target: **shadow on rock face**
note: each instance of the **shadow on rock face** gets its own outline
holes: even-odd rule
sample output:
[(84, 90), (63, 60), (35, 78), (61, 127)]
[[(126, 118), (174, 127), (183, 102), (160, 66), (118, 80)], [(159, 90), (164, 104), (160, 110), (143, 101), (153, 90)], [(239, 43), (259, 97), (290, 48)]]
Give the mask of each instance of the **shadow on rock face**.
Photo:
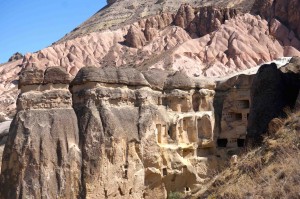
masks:
[[(267, 64), (261, 66), (256, 75), (253, 81), (251, 92), (251, 98), (252, 104), (250, 110), (249, 119), (247, 129), (247, 145), (252, 146), (259, 145), (262, 141), (262, 135), (266, 133), (268, 129), (268, 125), (270, 121), (274, 118), (279, 117), (286, 117), (286, 113), (284, 111), (285, 108), (293, 109), (295, 105), (299, 91), (299, 73), (289, 72), (285, 73), (281, 71), (283, 69), (278, 69), (275, 63)], [(283, 67), (289, 67), (289, 64)]]

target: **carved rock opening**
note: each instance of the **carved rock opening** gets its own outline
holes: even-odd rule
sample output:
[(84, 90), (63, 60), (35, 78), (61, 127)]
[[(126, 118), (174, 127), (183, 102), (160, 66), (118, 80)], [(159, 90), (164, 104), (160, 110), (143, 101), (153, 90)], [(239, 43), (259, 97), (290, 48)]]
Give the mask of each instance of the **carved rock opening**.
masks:
[(228, 113), (226, 115), (226, 113), (223, 115), (227, 121), (241, 121), (243, 117), (242, 113), (238, 113), (230, 112)]
[(195, 93), (192, 98), (193, 108), (194, 111), (197, 112), (199, 111), (199, 109), (201, 97), (200, 93)]
[(163, 168), (162, 171), (163, 176), (167, 176), (168, 175), (167, 168)]
[(245, 139), (237, 139), (237, 146), (240, 147), (244, 147), (245, 143)]
[(249, 100), (238, 100), (236, 103), (237, 108), (242, 109), (249, 109), (250, 108), (250, 104)]
[(228, 141), (228, 139), (217, 139), (217, 146), (220, 147), (227, 147)]

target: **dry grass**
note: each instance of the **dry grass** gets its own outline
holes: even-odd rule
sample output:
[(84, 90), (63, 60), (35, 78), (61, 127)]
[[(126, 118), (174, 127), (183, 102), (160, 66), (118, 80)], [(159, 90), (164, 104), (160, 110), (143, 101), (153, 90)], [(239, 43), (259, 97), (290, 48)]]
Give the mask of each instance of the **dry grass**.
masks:
[(264, 198), (281, 199), (287, 199), (300, 198), (300, 112), (294, 114), (290, 113), (288, 119), (284, 120), (277, 119), (272, 121), (269, 135), (266, 139), (265, 137), (263, 146), (252, 150), (245, 155), (237, 164), (219, 174), (205, 193), (197, 196), (197, 198), (214, 198), (237, 199), (243, 198), (256, 199)]

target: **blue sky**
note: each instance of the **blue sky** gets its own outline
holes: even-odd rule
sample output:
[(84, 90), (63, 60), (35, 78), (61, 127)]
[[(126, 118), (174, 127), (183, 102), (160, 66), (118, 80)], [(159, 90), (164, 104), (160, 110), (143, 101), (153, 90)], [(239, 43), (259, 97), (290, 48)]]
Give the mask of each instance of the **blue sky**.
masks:
[(0, 63), (6, 62), (13, 53), (18, 52), (24, 54), (27, 52), (34, 52), (50, 45), (59, 39), (79, 25), (106, 5), (106, 0), (0, 0)]

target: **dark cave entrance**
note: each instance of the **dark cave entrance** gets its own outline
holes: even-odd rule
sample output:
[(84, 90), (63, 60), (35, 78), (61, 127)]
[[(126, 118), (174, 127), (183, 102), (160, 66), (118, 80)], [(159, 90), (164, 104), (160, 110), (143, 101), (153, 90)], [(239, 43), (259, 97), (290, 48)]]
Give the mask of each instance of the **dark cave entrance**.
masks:
[(217, 139), (217, 146), (220, 147), (226, 147), (228, 143), (228, 139)]

